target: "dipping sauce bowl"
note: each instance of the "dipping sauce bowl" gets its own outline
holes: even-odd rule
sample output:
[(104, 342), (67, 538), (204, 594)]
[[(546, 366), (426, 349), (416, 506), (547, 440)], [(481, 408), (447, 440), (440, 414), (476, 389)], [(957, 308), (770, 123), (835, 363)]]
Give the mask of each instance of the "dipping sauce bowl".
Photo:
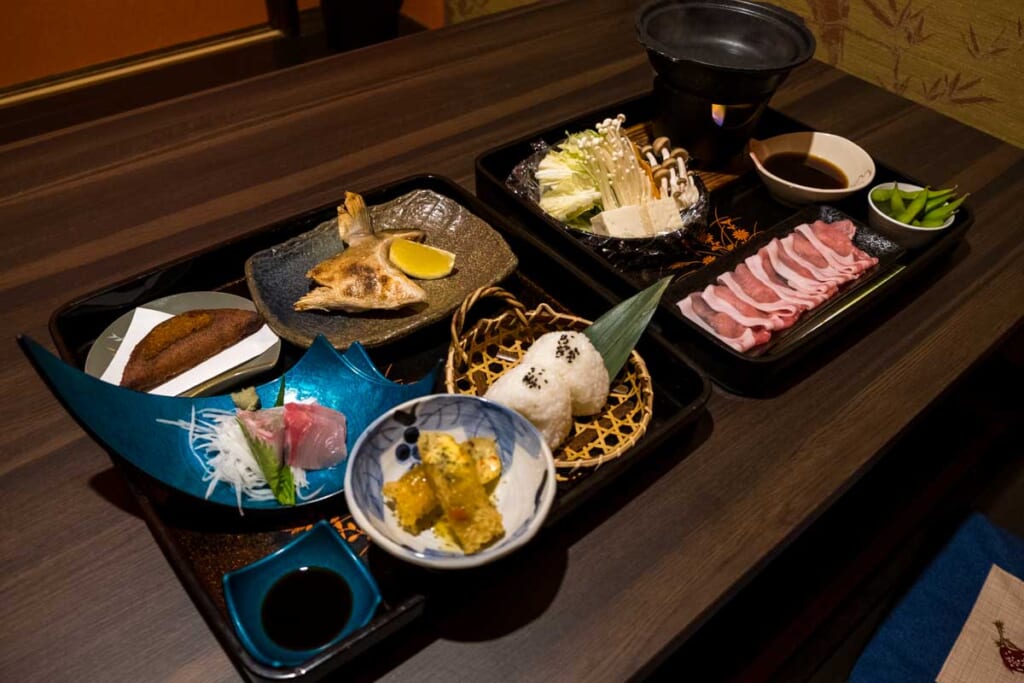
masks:
[[(843, 199), (869, 186), (876, 173), (874, 161), (868, 153), (850, 140), (834, 134), (808, 131), (782, 135), (762, 140), (749, 140), (749, 155), (762, 181), (776, 199), (786, 204), (797, 205), (815, 202), (828, 202)], [(840, 171), (846, 179), (845, 187), (833, 189), (803, 185), (775, 174), (766, 168), (766, 164), (773, 156), (782, 154), (807, 156), (824, 162)]]
[(224, 575), (223, 585), (228, 612), (241, 641), (253, 657), (272, 667), (298, 666), (337, 643), (370, 621), (382, 599), (376, 583), (363, 563), (329, 523), (321, 519), (313, 528), (273, 553), (247, 566)]

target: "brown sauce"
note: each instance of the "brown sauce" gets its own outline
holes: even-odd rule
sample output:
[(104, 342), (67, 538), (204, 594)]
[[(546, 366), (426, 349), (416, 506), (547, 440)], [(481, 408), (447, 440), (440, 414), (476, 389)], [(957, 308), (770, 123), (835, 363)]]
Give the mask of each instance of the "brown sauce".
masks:
[(261, 613), (263, 627), (266, 633), (275, 643), (284, 648), (294, 650), (309, 650), (325, 645), (340, 633), (349, 619), (352, 609), (352, 593), (346, 581), (333, 571), (317, 567), (305, 567), (286, 574), (271, 586), (263, 602)]
[(765, 169), (772, 174), (787, 181), (803, 186), (824, 189), (841, 189), (848, 186), (849, 182), (842, 170), (830, 162), (822, 158), (797, 152), (784, 152), (771, 155), (762, 162)]

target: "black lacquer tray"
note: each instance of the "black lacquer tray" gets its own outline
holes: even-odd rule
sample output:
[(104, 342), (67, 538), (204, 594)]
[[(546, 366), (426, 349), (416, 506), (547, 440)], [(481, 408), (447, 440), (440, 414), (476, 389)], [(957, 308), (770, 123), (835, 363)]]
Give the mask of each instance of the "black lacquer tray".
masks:
[[(249, 511), (241, 518), (235, 510), (209, 505), (165, 487), (113, 453), (111, 459), (124, 474), (152, 532), (178, 576), (219, 641), (244, 677), (250, 680), (316, 680), (337, 672), (346, 662), (418, 618), (439, 583), (431, 572), (402, 562), (373, 546), (351, 519), (342, 496), (293, 511)], [(241, 645), (227, 614), (221, 583), (223, 574), (251, 563), (276, 550), (321, 518), (327, 519), (363, 559), (378, 583), (384, 600), (372, 622), (300, 667), (275, 669), (259, 664)], [(112, 320), (156, 298), (186, 291), (217, 290), (248, 296), (243, 267), (248, 256), (309, 230), (335, 214), (336, 202), (134, 276), (65, 304), (52, 315), (49, 331), (63, 359), (81, 368), (93, 342)], [(549, 247), (527, 240), (469, 192), (442, 177), (425, 175), (408, 178), (364, 193), (367, 204), (379, 204), (416, 189), (431, 190), (459, 202), (502, 234), (519, 258), (519, 269), (501, 284), (530, 308), (544, 301), (554, 308), (592, 319), (604, 312), (618, 297)], [(645, 334), (637, 347), (648, 365), (654, 384), (654, 413), (645, 436), (628, 453), (597, 468), (578, 470), (561, 482), (547, 524), (554, 523), (686, 427), (701, 414), (710, 393), (710, 383), (654, 329)], [(444, 356), (450, 339), (447, 319), (395, 342), (369, 350), (376, 363), (395, 380), (419, 378)], [(277, 377), (296, 361), (304, 350), (285, 342), (276, 368), (246, 383), (259, 383)], [(493, 305), (483, 300), (473, 310), (479, 315), (494, 315)]]
[[(622, 113), (634, 135), (651, 130), (655, 104), (650, 94), (584, 114), (481, 154), (476, 160), (477, 195), (508, 218), (509, 225), (522, 241), (556, 251), (620, 297), (628, 296), (668, 273), (677, 276), (663, 298), (654, 325), (672, 343), (718, 384), (736, 393), (754, 395), (777, 394), (819, 365), (828, 351), (828, 342), (840, 336), (858, 335), (870, 325), (864, 313), (877, 309), (939, 256), (949, 253), (962, 239), (974, 219), (969, 207), (960, 207), (955, 224), (923, 248), (887, 254), (883, 263), (855, 284), (856, 295), (843, 295), (842, 306), (830, 301), (813, 319), (821, 324), (800, 326), (800, 334), (783, 335), (773, 347), (754, 354), (740, 354), (720, 343), (682, 317), (675, 303), (693, 288), (677, 281), (685, 279), (695, 286), (702, 272), (721, 272), (718, 261), (731, 263), (808, 218), (813, 220), (819, 208), (795, 208), (774, 201), (747, 160), (741, 160), (727, 173), (697, 170), (710, 190), (709, 226), (691, 230), (676, 261), (649, 268), (631, 268), (614, 265), (507, 183), (514, 169), (532, 153), (538, 140), (552, 145), (563, 139), (566, 133), (593, 127), (599, 121)], [(765, 111), (752, 136), (760, 139), (810, 128), (771, 109)], [(825, 208), (851, 218), (865, 231), (868, 220), (866, 189)], [(877, 162), (874, 184), (896, 180), (922, 185), (926, 184)]]

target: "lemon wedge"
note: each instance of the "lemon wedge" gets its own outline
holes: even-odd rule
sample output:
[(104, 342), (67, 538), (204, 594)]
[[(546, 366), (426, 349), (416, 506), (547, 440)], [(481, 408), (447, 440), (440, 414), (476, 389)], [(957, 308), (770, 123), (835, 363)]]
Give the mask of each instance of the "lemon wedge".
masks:
[(438, 279), (448, 276), (453, 270), (455, 258), (455, 254), (441, 249), (405, 239), (399, 238), (392, 241), (390, 248), (389, 255), (391, 262), (408, 276), (419, 279)]

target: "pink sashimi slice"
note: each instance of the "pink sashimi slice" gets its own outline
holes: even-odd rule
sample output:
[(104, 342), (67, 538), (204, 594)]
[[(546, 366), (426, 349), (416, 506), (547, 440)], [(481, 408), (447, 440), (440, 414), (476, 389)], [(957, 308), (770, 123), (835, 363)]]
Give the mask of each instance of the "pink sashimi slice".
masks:
[(251, 411), (238, 410), (236, 416), (251, 437), (269, 446), (275, 454), (279, 463), (284, 461), (285, 443), (285, 408), (280, 407), (268, 409)]
[(284, 407), (284, 426), (287, 464), (305, 469), (324, 469), (340, 463), (347, 455), (346, 440), (347, 433), (346, 418), (342, 413), (316, 404), (287, 403)]

